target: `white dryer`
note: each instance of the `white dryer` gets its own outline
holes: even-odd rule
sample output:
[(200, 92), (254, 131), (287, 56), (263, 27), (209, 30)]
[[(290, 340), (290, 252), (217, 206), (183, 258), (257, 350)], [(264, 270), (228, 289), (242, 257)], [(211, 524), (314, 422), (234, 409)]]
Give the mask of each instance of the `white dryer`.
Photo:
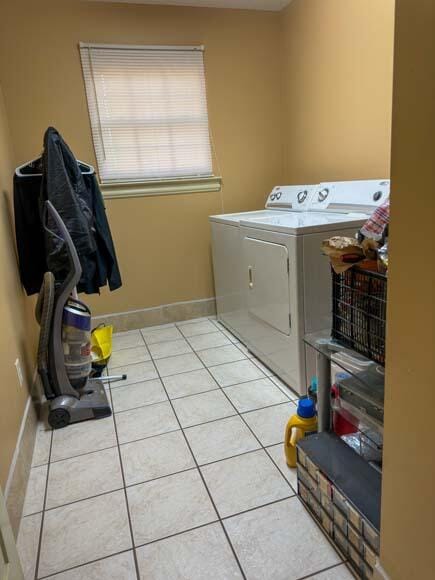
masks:
[(303, 338), (306, 333), (331, 328), (331, 273), (328, 259), (322, 255), (320, 247), (323, 240), (335, 235), (353, 236), (364, 223), (375, 207), (385, 201), (389, 194), (389, 180), (363, 181), (326, 183), (320, 185), (308, 211), (303, 213), (286, 213), (240, 221), (241, 253), (241, 278), (244, 291), (243, 307), (239, 314), (241, 324), (238, 329), (238, 336), (251, 351), (292, 388), (301, 394), (305, 394), (308, 382), (315, 371), (314, 364), (304, 347)]
[(239, 338), (242, 338), (241, 332), (246, 324), (246, 309), (244, 303), (244, 284), (242, 268), (242, 257), (239, 225), (241, 220), (247, 221), (282, 215), (287, 212), (307, 212), (318, 189), (319, 185), (296, 185), (292, 186), (276, 186), (268, 197), (265, 210), (210, 216), (214, 277), (218, 320), (224, 324), (229, 330)]

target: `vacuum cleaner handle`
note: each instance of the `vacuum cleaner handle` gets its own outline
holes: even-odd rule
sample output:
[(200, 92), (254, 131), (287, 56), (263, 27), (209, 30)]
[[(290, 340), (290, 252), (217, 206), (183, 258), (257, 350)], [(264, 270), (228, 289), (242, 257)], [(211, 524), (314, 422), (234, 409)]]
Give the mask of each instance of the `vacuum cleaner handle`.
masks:
[[(68, 295), (72, 292), (80, 280), (82, 272), (82, 269), (78, 254), (70, 234), (58, 212), (50, 201), (48, 200), (44, 202), (43, 213), (43, 227), (52, 235), (62, 240), (65, 244), (71, 268), (70, 269), (70, 274), (61, 286), (68, 286)], [(54, 220), (59, 234), (50, 229), (48, 221), (49, 216)]]

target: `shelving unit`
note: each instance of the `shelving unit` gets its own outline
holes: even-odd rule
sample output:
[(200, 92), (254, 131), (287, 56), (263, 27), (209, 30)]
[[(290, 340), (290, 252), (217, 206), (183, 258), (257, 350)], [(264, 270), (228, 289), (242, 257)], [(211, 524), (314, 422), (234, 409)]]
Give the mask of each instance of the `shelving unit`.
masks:
[(383, 367), (330, 338), (329, 331), (306, 335), (305, 343), (316, 350), (317, 356), (319, 433), (301, 440), (298, 445), (298, 493), (309, 510), (362, 579), (371, 579), (379, 552), (381, 492), (382, 477), (379, 462), (369, 462), (364, 454), (360, 454), (340, 437), (331, 431), (331, 371), (344, 371), (347, 375), (341, 382), (349, 405), (367, 427), (364, 433), (377, 446), (382, 439), (383, 428), (384, 372)]

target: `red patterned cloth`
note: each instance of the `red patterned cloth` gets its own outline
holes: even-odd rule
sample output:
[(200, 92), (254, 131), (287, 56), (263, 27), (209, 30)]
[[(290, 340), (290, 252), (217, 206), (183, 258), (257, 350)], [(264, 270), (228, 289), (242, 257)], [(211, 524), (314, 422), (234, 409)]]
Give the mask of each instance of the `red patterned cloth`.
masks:
[(388, 199), (381, 205), (376, 209), (360, 231), (363, 236), (373, 239), (377, 241), (381, 240), (386, 226), (388, 225), (390, 216), (390, 200)]

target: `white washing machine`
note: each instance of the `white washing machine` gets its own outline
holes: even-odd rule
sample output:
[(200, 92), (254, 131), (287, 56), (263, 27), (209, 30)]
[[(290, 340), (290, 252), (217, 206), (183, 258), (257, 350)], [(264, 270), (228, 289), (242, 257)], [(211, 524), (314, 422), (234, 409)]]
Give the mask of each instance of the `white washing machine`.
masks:
[(297, 185), (293, 186), (278, 186), (273, 189), (266, 202), (266, 210), (210, 216), (215, 289), (218, 320), (224, 324), (233, 334), (242, 339), (241, 332), (246, 324), (246, 309), (244, 303), (244, 284), (242, 268), (242, 256), (239, 226), (241, 219), (247, 221), (282, 215), (286, 212), (307, 212), (318, 189), (318, 185)]
[(241, 278), (243, 289), (242, 309), (239, 314), (238, 336), (251, 351), (292, 388), (301, 394), (305, 394), (309, 380), (315, 372), (314, 361), (305, 349), (303, 338), (306, 333), (331, 328), (331, 277), (329, 261), (321, 252), (321, 244), (323, 240), (335, 235), (353, 237), (378, 204), (383, 203), (389, 194), (389, 180), (324, 183), (320, 185), (314, 199), (310, 203), (311, 210), (301, 213), (282, 213), (278, 215), (253, 218), (249, 221), (241, 219), (239, 228), (241, 240)]

